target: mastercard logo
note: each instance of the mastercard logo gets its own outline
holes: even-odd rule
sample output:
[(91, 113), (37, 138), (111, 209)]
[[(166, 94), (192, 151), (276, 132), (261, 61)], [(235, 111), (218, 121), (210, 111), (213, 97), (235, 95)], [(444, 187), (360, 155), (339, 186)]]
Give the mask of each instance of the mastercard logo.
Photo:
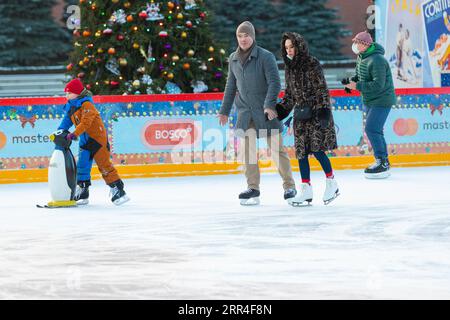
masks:
[(417, 120), (412, 118), (406, 119), (399, 118), (394, 122), (393, 127), (394, 132), (399, 136), (412, 136), (416, 134), (418, 130), (418, 124)]
[(7, 139), (6, 135), (2, 132), (0, 130), (0, 149), (1, 149), (6, 145)]

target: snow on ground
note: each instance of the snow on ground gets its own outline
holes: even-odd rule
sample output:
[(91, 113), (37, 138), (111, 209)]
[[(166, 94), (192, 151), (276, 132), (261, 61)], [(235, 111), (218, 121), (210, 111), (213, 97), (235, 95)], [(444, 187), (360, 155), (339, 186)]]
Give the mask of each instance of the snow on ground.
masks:
[(392, 177), (386, 180), (366, 180), (360, 170), (336, 171), (342, 195), (327, 207), (320, 201), (325, 186), (322, 172), (312, 172), (315, 197), (312, 207), (294, 208), (287, 206), (282, 198), (281, 178), (276, 174), (262, 175), (261, 205), (257, 207), (241, 207), (236, 196), (246, 188), (243, 175), (125, 180), (126, 190), (133, 200), (122, 207), (116, 207), (108, 200), (108, 188), (100, 181), (95, 181), (91, 189), (91, 205), (84, 207), (61, 209), (36, 209), (35, 204), (50, 201), (46, 183), (32, 184), (0, 185), (0, 299), (310, 299), (450, 299), (450, 167), (394, 169)]

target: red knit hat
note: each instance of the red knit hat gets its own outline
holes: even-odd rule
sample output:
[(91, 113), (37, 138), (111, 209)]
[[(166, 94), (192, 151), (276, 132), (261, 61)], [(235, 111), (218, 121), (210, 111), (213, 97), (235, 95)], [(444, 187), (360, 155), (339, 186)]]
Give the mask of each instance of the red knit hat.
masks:
[(80, 95), (84, 89), (84, 88), (83, 84), (79, 78), (76, 78), (72, 80), (65, 86), (64, 92), (74, 93), (75, 94)]
[(351, 40), (354, 42), (363, 44), (369, 46), (373, 43), (373, 40), (371, 36), (368, 32), (364, 31), (359, 33)]

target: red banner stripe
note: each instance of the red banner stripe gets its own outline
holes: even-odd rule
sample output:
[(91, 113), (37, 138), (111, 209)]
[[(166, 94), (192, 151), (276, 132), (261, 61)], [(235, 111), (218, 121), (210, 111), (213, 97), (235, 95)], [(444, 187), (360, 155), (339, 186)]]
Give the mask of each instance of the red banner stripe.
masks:
[[(170, 94), (148, 95), (128, 95), (94, 96), (94, 102), (99, 103), (128, 103), (151, 102), (165, 102), (188, 101), (221, 101), (223, 97), (223, 93), (202, 93), (198, 94), (190, 93), (184, 94)], [(37, 105), (61, 105), (66, 103), (65, 97), (34, 97), (30, 98), (0, 98), (0, 106), (14, 106)], [(396, 89), (396, 95), (423, 95), (450, 94), (450, 87), (445, 87), (441, 88), (418, 88)], [(344, 90), (330, 90), (331, 97), (354, 97), (359, 96), (359, 92), (356, 91), (348, 95)], [(284, 97), (284, 92), (280, 92), (280, 97)]]

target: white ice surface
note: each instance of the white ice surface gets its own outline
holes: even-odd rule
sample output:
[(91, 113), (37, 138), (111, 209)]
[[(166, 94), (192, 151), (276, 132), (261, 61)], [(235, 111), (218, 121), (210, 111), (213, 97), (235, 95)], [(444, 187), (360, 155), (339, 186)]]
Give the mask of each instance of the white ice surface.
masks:
[(282, 198), (281, 178), (275, 174), (262, 175), (261, 205), (257, 207), (243, 207), (238, 204), (237, 194), (246, 188), (243, 175), (125, 180), (126, 189), (132, 200), (122, 207), (116, 207), (108, 200), (108, 189), (102, 181), (94, 181), (91, 191), (91, 204), (85, 207), (65, 209), (37, 209), (34, 204), (49, 201), (49, 191), (46, 183), (32, 184), (0, 185), (0, 299), (132, 299), (383, 299), (450, 298), (450, 167), (392, 169), (392, 178), (385, 180), (366, 180), (360, 170), (336, 172), (342, 195), (327, 207), (321, 201), (324, 185), (323, 172), (312, 172), (312, 178), (315, 195), (312, 208), (294, 208), (287, 206)]

